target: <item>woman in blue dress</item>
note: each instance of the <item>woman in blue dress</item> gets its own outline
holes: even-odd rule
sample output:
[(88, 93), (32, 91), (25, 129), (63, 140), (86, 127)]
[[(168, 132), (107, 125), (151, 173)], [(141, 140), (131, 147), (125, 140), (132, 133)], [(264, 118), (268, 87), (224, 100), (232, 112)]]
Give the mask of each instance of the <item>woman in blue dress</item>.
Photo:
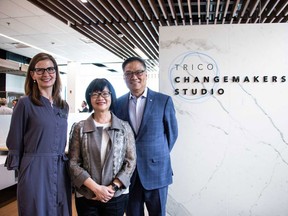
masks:
[(18, 210), (19, 216), (67, 216), (72, 215), (71, 206), (71, 190), (70, 179), (66, 168), (67, 160), (65, 153), (65, 149), (67, 138), (67, 120), (69, 108), (67, 103), (61, 97), (61, 82), (57, 64), (55, 60), (51, 55), (44, 53), (39, 53), (33, 57), (28, 68), (27, 76), (25, 82), (25, 96), (20, 98), (13, 112), (10, 128), (7, 138), (6, 143), (9, 150), (6, 162), (6, 166), (8, 170), (18, 170), (18, 179), (17, 194)]

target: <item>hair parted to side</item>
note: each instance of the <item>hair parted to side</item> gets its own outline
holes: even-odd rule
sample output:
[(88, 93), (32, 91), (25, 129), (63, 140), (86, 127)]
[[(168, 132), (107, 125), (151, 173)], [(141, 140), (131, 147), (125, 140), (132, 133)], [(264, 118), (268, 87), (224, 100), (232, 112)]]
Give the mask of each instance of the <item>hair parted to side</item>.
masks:
[(90, 95), (94, 92), (100, 91), (100, 92), (104, 90), (104, 89), (106, 86), (111, 94), (111, 104), (109, 110), (113, 112), (115, 108), (116, 98), (116, 94), (114, 88), (110, 82), (107, 79), (103, 78), (96, 78), (89, 84), (86, 90), (85, 97), (89, 108), (89, 112), (93, 111), (93, 107), (91, 103)]
[(137, 61), (141, 63), (143, 66), (145, 71), (146, 69), (146, 65), (145, 60), (141, 59), (143, 58), (137, 57), (133, 56), (135, 57), (130, 57), (125, 60), (122, 64), (122, 69), (124, 73), (124, 70), (127, 64), (131, 63), (132, 62)]
[(61, 98), (61, 81), (57, 63), (53, 56), (49, 54), (45, 53), (38, 53), (31, 59), (27, 72), (27, 74), (25, 82), (25, 94), (32, 97), (31, 98), (32, 102), (36, 105), (37, 105), (41, 106), (42, 104), (40, 100), (41, 95), (37, 84), (35, 84), (30, 73), (31, 72), (35, 69), (35, 65), (40, 61), (45, 60), (51, 60), (53, 63), (56, 73), (56, 80), (53, 86), (52, 95), (53, 100), (56, 105), (62, 108), (68, 104)]

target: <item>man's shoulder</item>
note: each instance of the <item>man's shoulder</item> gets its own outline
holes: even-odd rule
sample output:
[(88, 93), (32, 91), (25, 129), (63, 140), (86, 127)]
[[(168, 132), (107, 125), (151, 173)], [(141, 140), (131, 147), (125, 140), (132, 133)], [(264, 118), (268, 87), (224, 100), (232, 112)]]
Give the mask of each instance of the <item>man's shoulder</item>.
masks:
[(117, 98), (118, 103), (119, 102), (122, 102), (123, 101), (129, 97), (129, 93), (125, 93), (125, 94)]
[(152, 96), (162, 98), (169, 98), (170, 96), (166, 94), (159, 92), (157, 92), (153, 90), (149, 89), (148, 94), (150, 94)]

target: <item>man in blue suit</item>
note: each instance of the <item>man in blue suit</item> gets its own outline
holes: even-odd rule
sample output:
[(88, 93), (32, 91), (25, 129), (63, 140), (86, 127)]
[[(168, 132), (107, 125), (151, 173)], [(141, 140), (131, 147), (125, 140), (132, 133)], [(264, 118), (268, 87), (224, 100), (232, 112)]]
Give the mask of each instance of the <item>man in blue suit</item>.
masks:
[(146, 65), (143, 59), (136, 57), (132, 57), (125, 60), (122, 66), (124, 74), (124, 79), (130, 92), (122, 96), (118, 99), (115, 114), (120, 118), (129, 122), (134, 131), (136, 143), (137, 165), (131, 180), (129, 200), (126, 215), (129, 216), (144, 216), (144, 202), (148, 210), (149, 216), (165, 216), (166, 212), (166, 206), (168, 191), (168, 187), (172, 182), (172, 176), (173, 174), (171, 164), (170, 153), (174, 145), (178, 135), (178, 129), (174, 106), (171, 97), (158, 92), (153, 91), (146, 86), (147, 78)]

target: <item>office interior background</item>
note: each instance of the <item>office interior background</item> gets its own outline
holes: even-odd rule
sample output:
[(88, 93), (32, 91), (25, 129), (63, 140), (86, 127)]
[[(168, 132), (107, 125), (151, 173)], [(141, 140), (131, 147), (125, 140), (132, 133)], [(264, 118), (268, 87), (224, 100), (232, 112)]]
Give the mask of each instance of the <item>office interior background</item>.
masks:
[[(40, 51), (48, 52), (55, 56), (63, 74), (64, 94), (70, 103), (75, 104), (70, 111), (75, 112), (83, 99), (83, 92), (86, 82), (69, 86), (73, 89), (67, 89), (67, 82), (74, 78), (85, 77), (89, 78), (104, 75), (111, 78), (119, 96), (127, 90), (122, 80), (122, 73), (121, 64), (125, 58), (136, 55), (144, 58), (147, 62), (149, 78), (149, 87), (159, 90), (159, 38), (159, 26), (176, 26), (217, 25), (271, 23), (287, 23), (288, 17), (288, 4), (286, 0), (273, 1), (269, 0), (238, 0), (230, 1), (212, 0), (208, 1), (192, 0), (179, 1), (175, 0), (159, 1), (140, 0), (136, 1), (76, 0), (54, 1), (26, 0), (0, 0), (0, 44), (1, 54), (0, 69), (2, 82), (0, 91), (8, 92), (13, 83), (19, 81), (19, 77), (11, 76), (6, 74), (25, 76), (28, 62), (30, 58)], [(71, 68), (78, 71), (72, 71), (80, 76), (69, 77), (69, 64), (74, 64)], [(21, 85), (17, 85), (17, 89), (12, 88), (11, 91), (20, 91)], [(68, 95), (69, 90), (74, 91), (76, 87), (77, 91), (72, 95)], [(15, 79), (11, 86), (9, 83), (11, 79)], [(4, 83), (6, 75), (8, 84)]]
[[(288, 2), (284, 0), (273, 1), (267, 0), (203, 1), (197, 0), (177, 1), (179, 0), (155, 1), (142, 0), (134, 1), (119, 0), (121, 1), (92, 0), (85, 2), (77, 0), (54, 1), (18, 0), (0, 0), (0, 93), (9, 98), (17, 97), (24, 92), (24, 80), (29, 59), (41, 51), (48, 52), (55, 56), (62, 74), (63, 90), (63, 95), (71, 105), (71, 113), (76, 112), (84, 98), (84, 92), (89, 82), (96, 77), (105, 77), (111, 81), (115, 88), (118, 96), (128, 91), (123, 81), (121, 64), (125, 58), (135, 55), (147, 59), (149, 87), (155, 90), (159, 90), (159, 47), (159, 27), (170, 26), (231, 25), (270, 24), (287, 23), (288, 17)], [(16, 181), (9, 173), (9, 184), (2, 184), (6, 177), (0, 177), (1, 189), (8, 187)], [(1, 146), (5, 148), (5, 137), (0, 137)], [(5, 135), (6, 131), (1, 130), (1, 136)], [(3, 117), (2, 122), (9, 121)], [(1, 168), (5, 169), (1, 160)]]

